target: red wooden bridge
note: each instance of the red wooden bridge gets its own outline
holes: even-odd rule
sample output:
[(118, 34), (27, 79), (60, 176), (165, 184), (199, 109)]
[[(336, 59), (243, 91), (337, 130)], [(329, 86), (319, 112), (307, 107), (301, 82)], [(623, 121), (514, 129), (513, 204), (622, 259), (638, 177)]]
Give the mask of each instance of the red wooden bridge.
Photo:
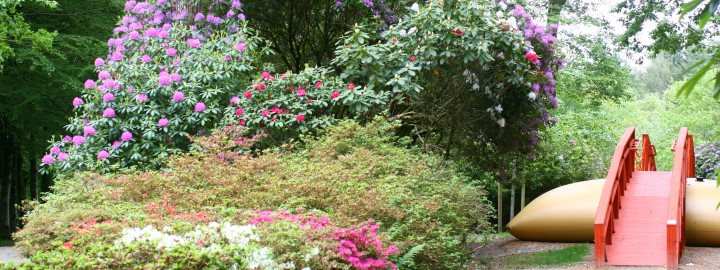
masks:
[(595, 262), (598, 267), (610, 265), (647, 266), (666, 266), (670, 268), (677, 267), (685, 245), (685, 196), (686, 178), (695, 176), (694, 153), (692, 135), (688, 134), (688, 128), (681, 128), (680, 133), (672, 148), (674, 152), (674, 163), (671, 172), (657, 172), (654, 158), (656, 151), (647, 134), (643, 134), (641, 140), (635, 139), (635, 127), (629, 127), (617, 145), (602, 193), (594, 224)]

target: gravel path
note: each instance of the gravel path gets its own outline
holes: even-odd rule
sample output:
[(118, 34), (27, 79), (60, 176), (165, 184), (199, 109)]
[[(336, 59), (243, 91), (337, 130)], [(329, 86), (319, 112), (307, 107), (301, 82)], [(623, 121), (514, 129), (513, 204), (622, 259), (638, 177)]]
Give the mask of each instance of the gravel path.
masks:
[[(495, 242), (485, 245), (478, 244), (474, 245), (476, 262), (469, 269), (504, 269), (501, 263), (504, 257), (517, 254), (531, 253), (564, 248), (576, 245), (588, 245), (589, 249), (588, 254), (584, 257), (584, 261), (570, 266), (562, 267), (544, 268), (547, 269), (569, 269), (573, 270), (590, 269), (594, 269), (594, 246), (590, 243), (559, 243), (521, 241), (511, 237), (496, 240)], [(682, 258), (679, 265), (679, 269), (720, 269), (720, 248), (712, 247), (686, 247)], [(624, 270), (635, 269), (668, 269), (665, 267), (608, 267), (604, 269), (620, 269)]]
[(15, 261), (15, 262), (28, 261), (28, 259), (23, 256), (17, 251), (12, 247), (0, 247), (0, 262)]

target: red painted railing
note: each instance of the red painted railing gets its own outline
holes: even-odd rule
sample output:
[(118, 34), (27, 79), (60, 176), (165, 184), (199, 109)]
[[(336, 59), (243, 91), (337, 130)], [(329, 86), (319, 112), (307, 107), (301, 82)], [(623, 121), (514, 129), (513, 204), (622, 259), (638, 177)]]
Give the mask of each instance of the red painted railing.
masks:
[(686, 181), (688, 177), (695, 177), (694, 147), (693, 142), (692, 135), (688, 134), (688, 128), (682, 127), (679, 136), (675, 142), (672, 149), (675, 153), (672, 171), (671, 185), (669, 203), (667, 223), (667, 267), (675, 269), (678, 265), (686, 242), (685, 235), (685, 195)]
[(648, 134), (642, 134), (642, 145), (641, 152), (638, 157), (642, 158), (638, 162), (636, 170), (639, 171), (656, 171), (656, 164), (655, 160), (656, 152), (655, 146), (651, 142)]
[(634, 167), (638, 141), (635, 138), (635, 127), (628, 127), (616, 147), (606, 179), (594, 223), (595, 260), (596, 266), (600, 267), (604, 266), (607, 261), (606, 245), (612, 244), (612, 235), (614, 231), (614, 220), (619, 217), (620, 202), (620, 198), (624, 193), (627, 184), (630, 180)]

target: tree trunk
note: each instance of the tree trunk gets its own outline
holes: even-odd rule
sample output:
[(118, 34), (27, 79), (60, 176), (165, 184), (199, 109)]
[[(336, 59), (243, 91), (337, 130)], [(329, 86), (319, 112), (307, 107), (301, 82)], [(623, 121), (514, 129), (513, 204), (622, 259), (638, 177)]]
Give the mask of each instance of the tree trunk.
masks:
[(511, 220), (514, 218), (515, 214), (515, 182), (511, 183), (511, 188), (510, 207), (510, 211), (509, 220)]
[(525, 205), (525, 196), (526, 184), (524, 180), (524, 178), (522, 182), (521, 193), (521, 203), (520, 210), (522, 211), (524, 209)]
[(18, 206), (20, 205), (25, 198), (25, 189), (23, 173), (23, 158), (22, 149), (16, 148), (15, 176), (14, 187), (14, 199), (11, 207), (13, 211), (13, 220), (11, 230), (16, 231), (20, 226), (19, 218), (23, 215), (22, 214)]
[(31, 150), (29, 163), (29, 169), (30, 175), (29, 179), (30, 193), (30, 199), (37, 201), (38, 201), (38, 163), (37, 156), (34, 151)]
[(5, 160), (3, 168), (2, 179), (2, 187), (0, 187), (0, 191), (2, 194), (2, 199), (0, 202), (0, 228), (3, 236), (9, 236), (11, 233), (11, 221), (12, 189), (12, 182), (14, 175), (13, 164), (15, 160), (12, 142), (8, 134), (4, 134), (4, 140), (5, 138), (4, 150), (5, 155), (1, 158)]
[(497, 229), (498, 233), (502, 233), (503, 231), (503, 209), (502, 205), (503, 199), (503, 186), (501, 181), (498, 181), (498, 209), (497, 214), (498, 224)]
[(8, 140), (7, 142), (8, 137), (6, 133), (2, 132), (0, 135), (0, 204), (0, 237), (9, 237), (10, 233), (7, 216), (8, 214), (6, 203), (8, 198), (7, 194), (9, 179), (10, 175), (8, 169), (9, 165), (9, 161)]

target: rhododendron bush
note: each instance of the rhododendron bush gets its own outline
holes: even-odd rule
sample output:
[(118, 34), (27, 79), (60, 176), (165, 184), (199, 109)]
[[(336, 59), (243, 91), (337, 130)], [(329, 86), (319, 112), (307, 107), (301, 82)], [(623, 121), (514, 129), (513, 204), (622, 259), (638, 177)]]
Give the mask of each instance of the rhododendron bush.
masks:
[[(540, 27), (517, 1), (443, 1), (433, 0), (411, 6), (398, 22), (379, 34), (358, 26), (343, 39), (334, 63), (344, 67), (341, 78), (366, 84), (366, 88), (381, 92), (386, 91), (394, 94), (390, 109), (393, 114), (402, 116), (415, 130), (414, 135), (424, 137), (424, 143), (452, 147), (453, 141), (470, 143), (491, 142), (502, 148), (530, 149), (537, 144), (540, 129), (554, 121), (548, 111), (557, 107), (554, 73), (562, 64), (555, 51), (552, 27)], [(478, 140), (467, 140), (468, 136)]]
[(66, 127), (69, 134), (61, 136), (42, 159), (42, 163), (61, 170), (80, 169), (98, 170), (106, 172), (125, 167), (156, 168), (171, 154), (189, 150), (188, 136), (207, 134), (220, 125), (239, 124), (247, 127), (247, 132), (265, 133), (278, 145), (304, 131), (330, 125), (339, 117), (367, 111), (371, 105), (383, 104), (382, 95), (366, 91), (358, 85), (354, 90), (351, 82), (343, 82), (330, 75), (327, 69), (307, 69), (296, 74), (272, 73), (272, 64), (259, 61), (262, 55), (269, 53), (258, 33), (248, 27), (240, 1), (130, 1), (125, 4), (126, 14), (115, 31), (115, 36), (108, 41), (108, 56), (97, 58), (94, 62), (98, 76), (85, 81), (83, 94), (72, 101), (75, 114)]

